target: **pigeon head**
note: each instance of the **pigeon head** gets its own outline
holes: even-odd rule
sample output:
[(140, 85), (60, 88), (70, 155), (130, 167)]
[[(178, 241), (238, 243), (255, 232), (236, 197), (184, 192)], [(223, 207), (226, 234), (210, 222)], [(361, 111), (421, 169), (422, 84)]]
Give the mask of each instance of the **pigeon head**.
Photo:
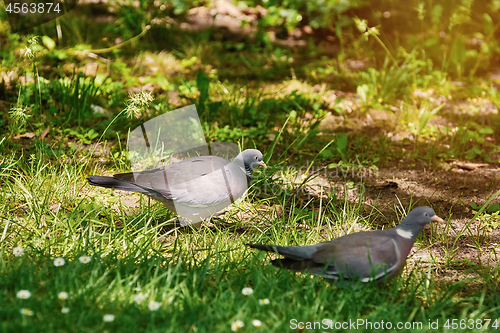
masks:
[(251, 178), (253, 173), (253, 171), (256, 167), (261, 166), (267, 169), (267, 165), (263, 161), (263, 157), (262, 153), (258, 150), (254, 149), (248, 149), (243, 151), (235, 158), (235, 162), (237, 162), (240, 166), (240, 167), (244, 168), (246, 175)]
[(424, 207), (418, 207), (412, 210), (401, 222), (396, 228), (396, 232), (402, 237), (415, 240), (424, 227), (426, 225), (434, 221), (439, 222), (443, 222), (445, 221), (436, 215), (432, 208), (423, 206)]

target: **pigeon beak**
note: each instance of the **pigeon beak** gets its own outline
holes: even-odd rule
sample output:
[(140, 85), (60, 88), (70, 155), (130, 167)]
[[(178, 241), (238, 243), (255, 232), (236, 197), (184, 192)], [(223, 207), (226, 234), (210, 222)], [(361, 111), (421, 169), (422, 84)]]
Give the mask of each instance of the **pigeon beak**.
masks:
[(263, 162), (265, 161), (260, 161), (259, 163), (263, 168), (267, 168), (267, 165)]
[(444, 223), (442, 222), (446, 222), (444, 220), (436, 215), (435, 215), (431, 217), (431, 219), (437, 222)]

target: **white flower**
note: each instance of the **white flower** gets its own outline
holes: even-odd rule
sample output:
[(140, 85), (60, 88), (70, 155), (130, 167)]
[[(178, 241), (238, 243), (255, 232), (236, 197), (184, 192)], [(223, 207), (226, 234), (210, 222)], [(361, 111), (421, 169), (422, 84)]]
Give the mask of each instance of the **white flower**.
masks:
[(22, 299), (28, 299), (31, 295), (31, 293), (27, 290), (19, 290), (21, 291), (17, 292), (17, 298)]
[(59, 267), (59, 266), (63, 266), (65, 263), (65, 259), (63, 258), (59, 258), (61, 257), (57, 258), (54, 261), (54, 266)]
[(68, 298), (68, 293), (63, 291), (58, 294), (58, 298), (64, 301), (65, 300)]
[(61, 310), (61, 312), (65, 314), (69, 312), (71, 310), (69, 308), (65, 307), (64, 306)]
[(155, 311), (159, 309), (161, 304), (160, 303), (155, 301), (151, 301), (148, 305), (148, 307), (150, 310), (151, 311)]
[(107, 314), (103, 316), (103, 321), (106, 322), (110, 322), (114, 321), (115, 317), (115, 316), (111, 314)]
[(141, 293), (140, 293), (136, 295), (135, 295), (133, 299), (137, 304), (140, 304), (146, 297), (147, 296)]
[(249, 287), (245, 287), (247, 288), (243, 288), (242, 291), (243, 295), (246, 295), (247, 296), (252, 294), (253, 293), (253, 289)]
[(269, 299), (265, 298), (267, 299), (260, 299), (259, 302), (260, 305), (265, 305), (270, 304), (270, 303)]
[(82, 264), (86, 264), (90, 262), (91, 261), (91, 257), (89, 256), (81, 256), (80, 255), (79, 260)]
[(231, 329), (232, 331), (236, 331), (244, 326), (244, 324), (241, 320), (237, 320), (231, 324)]
[(256, 327), (260, 327), (262, 324), (260, 320), (255, 319), (255, 320), (252, 321), (252, 325)]
[(22, 247), (18, 246), (19, 247), (15, 247), (13, 250), (13, 254), (17, 257), (17, 256), (21, 256), (23, 254), (24, 250)]
[(21, 314), (24, 315), (31, 316), (35, 313), (34, 312), (27, 308), (22, 308), (20, 311)]
[(31, 58), (31, 57), (33, 54), (31, 49), (30, 48), (26, 48), (24, 51), (24, 56), (27, 57)]

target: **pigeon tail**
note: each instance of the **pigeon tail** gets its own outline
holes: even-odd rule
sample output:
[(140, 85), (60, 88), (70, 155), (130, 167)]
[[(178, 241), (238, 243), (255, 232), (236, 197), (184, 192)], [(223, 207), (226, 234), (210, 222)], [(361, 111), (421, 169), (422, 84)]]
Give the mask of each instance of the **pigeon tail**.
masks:
[(278, 253), (288, 258), (298, 260), (311, 259), (313, 255), (317, 250), (318, 244), (314, 245), (301, 247), (299, 246), (279, 246), (273, 245), (251, 244), (246, 244), (250, 247), (265, 251)]
[(117, 179), (112, 177), (100, 176), (89, 176), (87, 179), (89, 184), (93, 186), (115, 189), (126, 191), (134, 192), (143, 193), (155, 196), (158, 196), (158, 193), (141, 187), (131, 183)]

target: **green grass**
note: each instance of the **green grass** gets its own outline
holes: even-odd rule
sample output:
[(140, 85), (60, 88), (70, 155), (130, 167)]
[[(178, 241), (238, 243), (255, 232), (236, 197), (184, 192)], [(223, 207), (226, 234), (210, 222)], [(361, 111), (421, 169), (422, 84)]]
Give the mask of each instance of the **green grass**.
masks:
[[(280, 195), (265, 199), (249, 196), (250, 205), (232, 209), (234, 214), (244, 209), (250, 217), (244, 221), (231, 213), (225, 223), (216, 222), (214, 227), (195, 230), (173, 228), (170, 220), (173, 216), (159, 204), (142, 199), (140, 208), (132, 208), (121, 202), (120, 194), (106, 189), (89, 189), (83, 178), (95, 167), (92, 158), (82, 158), (66, 163), (62, 160), (52, 160), (39, 152), (27, 158), (3, 157), (1, 175), (0, 228), (3, 232), (0, 253), (1, 330), (5, 332), (84, 332), (89, 331), (144, 332), (229, 332), (232, 323), (241, 320), (245, 326), (240, 330), (246, 332), (285, 332), (299, 322), (321, 322), (324, 318), (342, 322), (360, 319), (372, 322), (422, 322), (424, 331), (428, 331), (429, 322), (439, 321), (439, 331), (457, 331), (443, 328), (446, 319), (495, 319), (500, 317), (497, 267), (483, 267), (467, 268), (474, 277), (451, 282), (440, 278), (436, 265), (418, 265), (405, 269), (403, 276), (382, 287), (374, 285), (338, 288), (319, 278), (278, 269), (270, 265), (265, 254), (247, 248), (244, 243), (312, 244), (342, 234), (354, 222), (366, 227), (371, 225), (370, 216), (364, 217), (362, 205), (329, 199), (310, 198), (305, 204), (299, 205), (295, 197)], [(417, 246), (424, 247), (444, 239), (439, 226), (433, 226), (431, 237), (421, 236)], [(261, 203), (271, 206), (281, 204), (285, 208), (281, 216), (258, 208)], [(26, 299), (15, 298), (20, 289), (31, 291), (31, 297)], [(12, 252), (17, 245), (25, 249), (23, 256), (15, 257)], [(148, 310), (149, 301), (160, 302), (158, 311)], [(67, 263), (57, 268), (52, 261), (61, 256)], [(146, 299), (139, 305), (133, 298), (141, 292)], [(107, 314), (115, 315), (114, 322), (104, 322), (102, 317)], [(253, 295), (242, 295), (242, 288), (253, 287)], [(79, 261), (80, 256), (91, 256), (91, 261), (85, 265)], [(68, 300), (59, 300), (58, 293), (68, 292)], [(32, 316), (20, 314), (22, 308), (34, 311)], [(263, 323), (259, 328), (251, 325), (255, 318)], [(259, 299), (270, 299), (269, 305), (259, 305)], [(62, 307), (70, 309), (68, 313), (61, 313)], [(361, 324), (360, 331), (371, 331)], [(330, 331), (323, 327), (312, 331)]]
[[(285, 332), (293, 319), (305, 322), (320, 321), (325, 318), (341, 322), (360, 319), (375, 322), (423, 322), (425, 329), (429, 320), (443, 323), (446, 318), (470, 319), (499, 318), (500, 308), (492, 306), (500, 300), (484, 286), (478, 291), (470, 293), (471, 280), (448, 284), (435, 283), (425, 275), (421, 277), (415, 272), (382, 288), (370, 286), (359, 289), (331, 287), (323, 281), (278, 270), (271, 266), (263, 264), (264, 256), (253, 254), (229, 236), (219, 233), (201, 237), (206, 238), (205, 249), (177, 249), (182, 255), (167, 256), (155, 250), (137, 247), (130, 249), (135, 255), (124, 256), (121, 250), (115, 250), (104, 256), (100, 249), (93, 249), (92, 262), (82, 265), (75, 257), (88, 251), (66, 253), (67, 264), (56, 268), (52, 263), (53, 256), (29, 247), (21, 259), (2, 254), (2, 277), (2, 292), (5, 302), (2, 308), (2, 331), (94, 331), (98, 330), (164, 332), (176, 331), (227, 332), (234, 321), (241, 320), (245, 323), (245, 331)], [(15, 299), (15, 292), (21, 289), (31, 290), (32, 296), (28, 299)], [(149, 300), (159, 301), (162, 305), (158, 311), (150, 311), (147, 306)], [(132, 298), (140, 292), (146, 295), (146, 299), (138, 305)], [(33, 316), (22, 316), (18, 310), (22, 308), (28, 308), (35, 312)], [(70, 297), (64, 302), (56, 297), (60, 291), (67, 291)], [(103, 323), (104, 314), (114, 314), (115, 320), (110, 323)], [(253, 319), (261, 320), (263, 326), (258, 329), (250, 326)], [(253, 294), (246, 296), (241, 292), (244, 287), (253, 287)], [(269, 305), (259, 305), (259, 299), (270, 299)], [(69, 307), (69, 313), (61, 314), (61, 307)], [(188, 246), (202, 245), (192, 239)], [(463, 292), (469, 292), (468, 297), (458, 298)]]

